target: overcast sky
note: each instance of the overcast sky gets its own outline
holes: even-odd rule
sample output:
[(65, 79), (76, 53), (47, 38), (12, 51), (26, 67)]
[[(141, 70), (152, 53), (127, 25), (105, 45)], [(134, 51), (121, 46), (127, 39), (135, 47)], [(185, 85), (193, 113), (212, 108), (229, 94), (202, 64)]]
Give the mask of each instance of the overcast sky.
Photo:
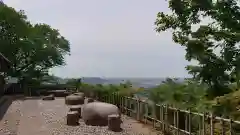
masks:
[(84, 76), (107, 77), (183, 77), (187, 76), (187, 72), (185, 70), (185, 66), (189, 63), (184, 59), (185, 50), (179, 46), (173, 43), (170, 32), (158, 34), (154, 31), (154, 22), (156, 18), (156, 14), (160, 11), (169, 12), (168, 5), (165, 0), (67, 0), (3, 0), (5, 4), (18, 10), (23, 9), (32, 23), (46, 23), (59, 30), (61, 34), (67, 38), (71, 44), (71, 56), (66, 56), (66, 66), (56, 68), (51, 71), (55, 75), (63, 77), (77, 77)]

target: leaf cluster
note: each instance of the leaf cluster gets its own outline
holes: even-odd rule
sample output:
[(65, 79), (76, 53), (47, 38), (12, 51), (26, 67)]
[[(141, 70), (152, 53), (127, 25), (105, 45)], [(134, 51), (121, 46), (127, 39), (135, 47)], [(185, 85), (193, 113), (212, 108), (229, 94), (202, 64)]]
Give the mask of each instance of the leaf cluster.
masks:
[(70, 45), (69, 41), (62, 36), (61, 35), (58, 30), (54, 29), (50, 26), (46, 24), (33, 24), (29, 22), (23, 10), (18, 11), (4, 4), (0, 4), (0, 52), (10, 60), (12, 64), (12, 68), (8, 73), (9, 76), (14, 76), (20, 78), (28, 77), (33, 78), (38, 78), (48, 73), (48, 69), (53, 67), (62, 65), (65, 63), (64, 56), (70, 52)]
[(212, 91), (209, 91), (209, 97), (215, 98), (214, 97), (223, 95), (227, 93), (232, 92), (226, 87), (231, 83), (236, 81), (239, 86), (240, 56), (239, 46), (240, 36), (240, 8), (236, 0), (219, 0), (215, 1), (209, 0), (169, 0), (169, 7), (172, 11), (171, 15), (160, 12), (157, 14), (157, 18), (155, 23), (157, 32), (160, 32), (168, 30), (172, 30), (172, 36), (174, 42), (183, 46), (186, 48), (186, 59), (190, 61), (194, 60), (198, 62), (198, 65), (187, 66), (187, 70), (197, 79), (202, 82), (207, 83)]

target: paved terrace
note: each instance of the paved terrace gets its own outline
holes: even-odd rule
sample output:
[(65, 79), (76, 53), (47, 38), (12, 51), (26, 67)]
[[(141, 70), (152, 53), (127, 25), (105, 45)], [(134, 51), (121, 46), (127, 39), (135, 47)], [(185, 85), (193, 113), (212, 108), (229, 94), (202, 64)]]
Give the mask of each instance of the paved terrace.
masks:
[(80, 126), (67, 126), (65, 123), (65, 116), (69, 109), (64, 102), (64, 98), (56, 98), (56, 100), (50, 101), (44, 101), (38, 98), (27, 98), (17, 97), (19, 98), (13, 97), (8, 97), (13, 99), (7, 102), (0, 108), (1, 112), (0, 117), (0, 135), (155, 135), (160, 134), (150, 128), (128, 117), (123, 115), (122, 118), (123, 122), (122, 126), (123, 130), (122, 132), (116, 132), (108, 131), (107, 127), (88, 126), (80, 119)]

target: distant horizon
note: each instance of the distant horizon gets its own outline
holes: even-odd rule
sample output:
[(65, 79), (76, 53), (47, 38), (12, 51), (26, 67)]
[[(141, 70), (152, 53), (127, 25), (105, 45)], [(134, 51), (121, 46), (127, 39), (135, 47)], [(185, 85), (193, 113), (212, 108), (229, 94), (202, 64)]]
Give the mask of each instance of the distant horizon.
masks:
[(128, 79), (155, 79), (170, 78), (192, 78), (190, 76), (188, 77), (104, 77), (92, 76), (88, 76), (74, 77), (62, 77), (54, 75), (54, 76), (62, 78), (67, 78), (65, 79), (70, 78), (96, 78), (107, 79), (111, 78), (109, 79), (123, 79), (121, 78)]
[[(162, 83), (167, 79), (166, 77), (160, 78), (121, 78), (110, 78), (92, 77), (81, 77), (83, 83), (92, 84), (120, 84), (127, 81), (130, 81), (133, 86), (136, 87), (140, 87), (149, 88), (154, 87)], [(76, 78), (60, 78), (58, 79), (61, 84), (65, 84), (69, 79), (78, 79)], [(177, 78), (176, 82), (177, 81), (183, 82), (186, 78)]]

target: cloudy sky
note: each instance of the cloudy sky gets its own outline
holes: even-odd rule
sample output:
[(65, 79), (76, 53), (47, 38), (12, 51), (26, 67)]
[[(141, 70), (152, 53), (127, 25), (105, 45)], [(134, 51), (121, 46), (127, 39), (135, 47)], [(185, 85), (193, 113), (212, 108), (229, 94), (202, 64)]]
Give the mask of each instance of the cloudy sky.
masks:
[(154, 22), (156, 18), (156, 14), (160, 11), (169, 12), (168, 6), (166, 0), (67, 0), (3, 0), (6, 5), (13, 7), (17, 10), (24, 9), (31, 23), (46, 23), (59, 30), (61, 34), (67, 38), (71, 44), (71, 55), (66, 57), (67, 66), (65, 66), (52, 69), (52, 73), (59, 76), (64, 77), (95, 76), (102, 77), (183, 77), (187, 76), (187, 72), (185, 71), (185, 67), (188, 63), (184, 58), (184, 49), (173, 43), (170, 32), (166, 32), (158, 34), (154, 31)]

